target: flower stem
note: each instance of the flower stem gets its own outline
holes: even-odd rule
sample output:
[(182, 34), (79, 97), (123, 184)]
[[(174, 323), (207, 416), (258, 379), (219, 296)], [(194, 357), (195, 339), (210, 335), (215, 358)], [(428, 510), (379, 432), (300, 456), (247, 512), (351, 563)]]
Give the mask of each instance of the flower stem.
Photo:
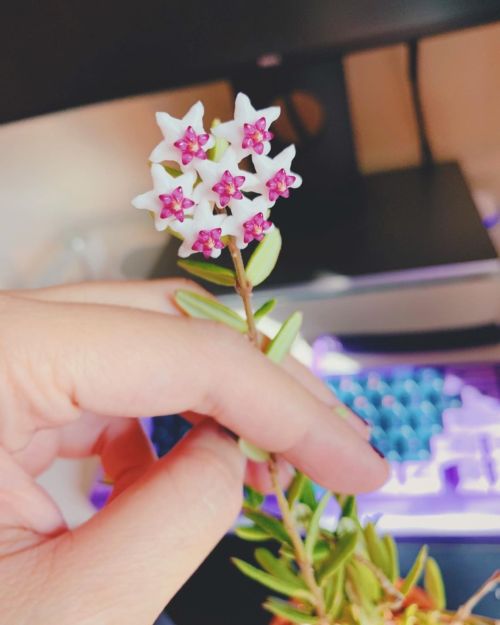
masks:
[(451, 625), (462, 625), (470, 616), (477, 603), (487, 594), (496, 588), (496, 586), (500, 584), (500, 570), (497, 570), (487, 579), (468, 601), (459, 608), (453, 620)]
[[(316, 581), (312, 563), (306, 553), (304, 544), (299, 531), (295, 523), (290, 507), (282, 489), (279, 480), (277, 458), (271, 453), (268, 462), (268, 468), (274, 492), (277, 498), (284, 526), (292, 542), (295, 554), (295, 558), (303, 579), (314, 599), (316, 613), (319, 618), (319, 625), (331, 625), (327, 616), (323, 592)], [(246, 275), (245, 269), (240, 250), (237, 246), (234, 238), (230, 236), (228, 246), (236, 273), (237, 285), (237, 291), (241, 298), (244, 306), (248, 329), (248, 338), (259, 349), (258, 335), (251, 305), (252, 285)]]
[(229, 237), (228, 249), (229, 249), (235, 270), (237, 282), (237, 291), (241, 298), (244, 306), (248, 329), (248, 335), (251, 342), (258, 347), (258, 335), (251, 305), (252, 285), (247, 278), (243, 261), (240, 250), (237, 246), (234, 237)]
[(327, 616), (324, 598), (322, 588), (317, 584), (312, 563), (306, 553), (304, 544), (295, 523), (290, 507), (279, 482), (278, 467), (275, 455), (271, 454), (268, 464), (269, 472), (274, 493), (275, 493), (280, 510), (284, 526), (292, 542), (295, 554), (295, 558), (301, 572), (304, 581), (314, 597), (316, 613), (319, 618), (319, 625), (329, 625), (329, 620)]

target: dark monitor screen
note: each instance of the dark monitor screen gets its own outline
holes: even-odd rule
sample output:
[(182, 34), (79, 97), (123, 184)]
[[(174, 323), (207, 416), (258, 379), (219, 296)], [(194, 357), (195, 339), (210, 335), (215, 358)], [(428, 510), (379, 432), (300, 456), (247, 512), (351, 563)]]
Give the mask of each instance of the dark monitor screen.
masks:
[(252, 0), (142, 0), (73, 0), (27, 0), (23, 2), (3, 2), (0, 11), (0, 83), (3, 87), (0, 102), (0, 123), (84, 104), (218, 78), (232, 77), (242, 68), (254, 67), (262, 55), (277, 54), (290, 61), (388, 44), (500, 19), (500, 2), (496, 0)]

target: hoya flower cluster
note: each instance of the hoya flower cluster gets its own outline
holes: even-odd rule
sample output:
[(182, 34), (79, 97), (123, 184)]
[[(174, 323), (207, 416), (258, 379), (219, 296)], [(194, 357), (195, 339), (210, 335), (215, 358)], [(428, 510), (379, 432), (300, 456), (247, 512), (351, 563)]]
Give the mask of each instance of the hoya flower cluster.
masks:
[[(290, 189), (300, 186), (302, 181), (299, 175), (291, 171), (291, 165), (296, 149), (292, 144), (274, 158), (268, 156), (273, 135), (269, 128), (281, 112), (277, 105), (256, 111), (246, 94), (239, 93), (235, 102), (234, 119), (216, 126), (208, 133), (203, 128), (204, 107), (201, 102), (195, 103), (182, 119), (175, 119), (167, 113), (157, 113), (156, 118), (164, 138), (150, 155), (153, 189), (136, 197), (131, 203), (137, 208), (149, 210), (154, 214), (156, 230), (169, 229), (183, 240), (178, 253), (183, 258), (195, 253), (202, 253), (205, 258), (217, 258), (227, 243), (229, 236), (233, 237), (238, 248), (243, 249), (254, 240), (259, 241), (274, 227), (269, 218), (271, 209), (280, 197), (289, 198)], [(210, 150), (216, 143), (228, 146), (219, 160), (210, 160)], [(251, 158), (255, 172), (250, 172), (240, 166), (247, 157)], [(175, 171), (164, 163), (176, 164)]]

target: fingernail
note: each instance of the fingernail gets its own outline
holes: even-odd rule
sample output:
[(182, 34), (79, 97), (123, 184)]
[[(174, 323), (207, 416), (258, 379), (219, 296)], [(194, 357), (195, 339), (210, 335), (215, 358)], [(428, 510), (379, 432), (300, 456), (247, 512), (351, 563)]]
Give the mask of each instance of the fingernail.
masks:
[(379, 457), (384, 459), (385, 457), (385, 456), (374, 444), (370, 442), (370, 445), (373, 450)]
[(360, 420), (361, 420), (363, 424), (367, 427), (371, 429), (371, 425), (369, 421), (364, 418), (354, 411), (352, 411), (355, 416)]
[(371, 429), (371, 423), (365, 419), (357, 413), (355, 411), (351, 410), (344, 405), (334, 407), (334, 410), (338, 416), (345, 420), (352, 414), (360, 420), (367, 428)]
[(237, 435), (225, 426), (219, 426), (220, 431), (230, 438), (235, 441), (238, 441), (239, 439), (238, 435)]

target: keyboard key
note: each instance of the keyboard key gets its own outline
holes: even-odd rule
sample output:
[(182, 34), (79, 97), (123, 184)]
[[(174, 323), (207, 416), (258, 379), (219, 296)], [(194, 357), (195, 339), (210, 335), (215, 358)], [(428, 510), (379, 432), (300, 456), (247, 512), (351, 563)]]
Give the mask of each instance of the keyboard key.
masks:
[(455, 465), (458, 476), (458, 483), (456, 489), (458, 493), (469, 494), (486, 494), (490, 492), (491, 488), (491, 480), (486, 469), (483, 462), (479, 462), (473, 458), (466, 458), (458, 461)]
[(406, 462), (402, 465), (404, 476), (405, 494), (409, 496), (419, 496), (433, 494), (438, 494), (444, 491), (444, 486), (442, 480), (442, 476), (438, 466), (434, 463), (418, 461), (416, 462)]

